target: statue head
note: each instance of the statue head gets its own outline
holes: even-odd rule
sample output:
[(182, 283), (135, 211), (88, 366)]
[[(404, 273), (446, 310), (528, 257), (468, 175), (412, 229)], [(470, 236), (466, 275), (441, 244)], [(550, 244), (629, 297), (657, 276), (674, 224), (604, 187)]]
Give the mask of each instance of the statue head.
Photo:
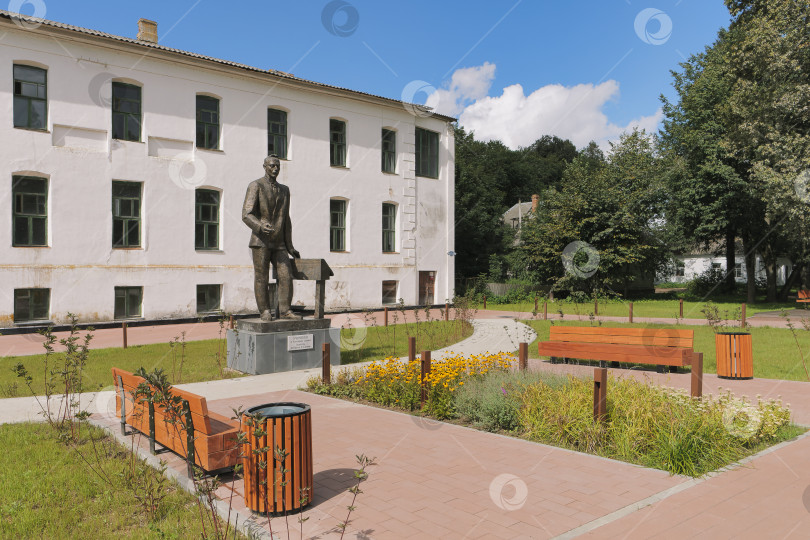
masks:
[(267, 176), (272, 179), (274, 179), (278, 176), (280, 169), (280, 159), (275, 155), (268, 155), (264, 160), (264, 167), (266, 175)]

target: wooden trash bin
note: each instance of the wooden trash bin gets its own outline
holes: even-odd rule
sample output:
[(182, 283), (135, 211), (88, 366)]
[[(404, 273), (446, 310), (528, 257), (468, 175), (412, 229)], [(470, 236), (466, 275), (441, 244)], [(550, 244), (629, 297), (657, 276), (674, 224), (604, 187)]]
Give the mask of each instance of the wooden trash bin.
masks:
[(750, 333), (744, 332), (721, 332), (716, 334), (716, 347), (717, 373), (718, 377), (728, 379), (753, 379), (752, 337)]
[[(255, 512), (276, 514), (299, 511), (313, 500), (313, 471), (311, 409), (309, 405), (301, 403), (280, 402), (261, 405), (248, 409), (247, 413), (259, 416), (258, 425), (252, 425), (249, 419), (243, 415), (240, 429), (246, 434), (248, 443), (243, 450), (244, 492), (246, 506)], [(286, 452), (286, 456), (282, 461), (279, 450)], [(256, 429), (267, 433), (257, 437)], [(265, 448), (266, 452), (255, 452)], [(261, 462), (266, 463), (266, 467), (261, 466)]]

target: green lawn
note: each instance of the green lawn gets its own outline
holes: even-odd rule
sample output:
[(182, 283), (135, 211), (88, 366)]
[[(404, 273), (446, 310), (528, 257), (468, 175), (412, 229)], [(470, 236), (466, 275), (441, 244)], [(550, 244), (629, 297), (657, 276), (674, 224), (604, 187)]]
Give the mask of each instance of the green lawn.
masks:
[[(150, 520), (140, 508), (133, 492), (123, 478), (131, 466), (129, 450), (96, 428), (82, 428), (81, 442), (72, 448), (57, 441), (54, 430), (46, 424), (0, 424), (0, 509), (0, 538), (200, 538), (203, 532), (200, 514), (195, 498), (171, 481), (165, 480), (166, 497), (162, 502), (154, 519)], [(136, 470), (141, 478), (160, 479), (160, 472), (136, 461)], [(87, 440), (90, 432), (97, 441), (94, 445)], [(94, 473), (89, 464), (102, 474)]]
[[(633, 312), (635, 317), (673, 318), (679, 316), (679, 301), (675, 299), (639, 299), (633, 301)], [(548, 311), (549, 315), (563, 313), (567, 315), (580, 315), (587, 316), (594, 313), (594, 302), (578, 303), (562, 301), (548, 301)], [(629, 307), (627, 301), (613, 300), (600, 300), (598, 306), (599, 316), (627, 317), (629, 313)], [(762, 312), (777, 311), (783, 309), (793, 309), (797, 307), (796, 302), (780, 303), (771, 303), (759, 302), (755, 304), (748, 304), (746, 310), (747, 316)], [(732, 319), (738, 318), (741, 307), (741, 302), (723, 300), (711, 302), (719, 309), (721, 316)], [(534, 309), (534, 301), (515, 304), (495, 304), (488, 301), (487, 310), (495, 310), (526, 312), (531, 313)], [(684, 318), (699, 319), (705, 318), (701, 310), (707, 303), (706, 301), (684, 301)], [(538, 313), (542, 318), (543, 299), (538, 299)], [(477, 304), (476, 308), (483, 309), (483, 304)]]
[(345, 364), (383, 359), (390, 356), (399, 357), (408, 355), (408, 337), (416, 337), (416, 346), (417, 354), (424, 350), (437, 350), (458, 342), (472, 335), (472, 325), (458, 320), (448, 322), (438, 321), (392, 325), (387, 327), (377, 326), (355, 329), (345, 329), (341, 331), (341, 363)]
[[(803, 365), (802, 356), (790, 330), (773, 328), (751, 328), (753, 347), (754, 377), (760, 378), (808, 381)], [(708, 373), (716, 373), (715, 339), (713, 330), (707, 326), (665, 325), (645, 324), (605, 323), (604, 327), (665, 328), (675, 328), (693, 330), (695, 338), (694, 347), (696, 351), (704, 353), (704, 371)], [(538, 340), (543, 341), (548, 339), (550, 322), (546, 321), (529, 320), (524, 322), (532, 327), (538, 334)], [(800, 329), (797, 333), (798, 341), (810, 369), (810, 332)], [(566, 321), (555, 321), (555, 325), (585, 326), (589, 323)], [(538, 358), (536, 340), (529, 347), (529, 355)]]
[[(172, 346), (168, 343), (132, 346), (126, 349), (118, 348), (95, 349), (91, 350), (84, 370), (83, 391), (97, 391), (113, 385), (111, 368), (116, 367), (129, 371), (134, 371), (143, 366), (149, 373), (156, 368), (162, 368), (173, 384), (196, 382), (243, 376), (239, 373), (220, 369), (217, 357), (219, 351), (219, 361), (224, 369), (226, 360), (224, 340), (216, 340), (192, 341), (186, 342), (184, 354), (181, 345)], [(12, 385), (17, 384), (17, 394), (21, 396), (29, 395), (28, 391), (11, 370), (16, 363), (22, 363), (34, 378), (32, 385), (34, 392), (39, 395), (44, 394), (44, 378), (43, 373), (44, 355), (0, 358), (0, 397), (14, 397)], [(57, 353), (52, 356), (51, 363), (58, 363), (64, 355)]]
[[(96, 391), (112, 386), (111, 368), (116, 367), (133, 372), (143, 366), (149, 373), (156, 368), (163, 369), (172, 384), (177, 384), (240, 377), (245, 374), (227, 370), (225, 340), (186, 341), (184, 352), (182, 344), (172, 345), (168, 343), (91, 350), (84, 370), (83, 391)], [(472, 326), (458, 321), (432, 321), (384, 327), (377, 326), (355, 329), (342, 329), (341, 334), (341, 362), (345, 364), (384, 358), (390, 355), (407, 356), (407, 337), (417, 336), (417, 351), (438, 349), (452, 344), (472, 335)], [(44, 355), (0, 358), (0, 398), (30, 395), (22, 380), (17, 378), (12, 369), (17, 363), (22, 363), (33, 377), (32, 387), (36, 395), (44, 395)], [(64, 355), (57, 353), (50, 360), (52, 366), (60, 361)]]

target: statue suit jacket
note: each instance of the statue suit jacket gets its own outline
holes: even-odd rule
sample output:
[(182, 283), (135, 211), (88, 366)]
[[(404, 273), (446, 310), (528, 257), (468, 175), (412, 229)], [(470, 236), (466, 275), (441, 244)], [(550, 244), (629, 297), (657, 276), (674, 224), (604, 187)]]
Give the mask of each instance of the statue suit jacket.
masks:
[[(290, 253), (294, 250), (292, 242), (292, 228), (289, 213), (290, 192), (288, 186), (267, 180), (263, 177), (250, 183), (247, 190), (242, 213), (243, 222), (253, 231), (248, 245), (252, 248), (267, 248), (271, 250), (283, 249)], [(273, 230), (268, 234), (261, 232), (261, 226), (263, 222), (269, 223)]]

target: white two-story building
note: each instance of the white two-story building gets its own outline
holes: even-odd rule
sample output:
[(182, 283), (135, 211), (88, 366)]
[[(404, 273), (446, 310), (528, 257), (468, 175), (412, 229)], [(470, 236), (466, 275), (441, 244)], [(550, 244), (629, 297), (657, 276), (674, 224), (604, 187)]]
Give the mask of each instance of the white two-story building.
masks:
[[(156, 23), (139, 20), (137, 38), (127, 38), (48, 21), (29, 20), (0, 10), (0, 249), (0, 326), (65, 321), (70, 311), (84, 323), (133, 318), (155, 319), (186, 318), (220, 310), (233, 313), (256, 312), (248, 229), (240, 219), (247, 184), (263, 175), (262, 159), (272, 152), (281, 158), (280, 182), (290, 187), (294, 245), (304, 258), (324, 258), (336, 273), (327, 283), (326, 308), (334, 310), (377, 307), (402, 300), (407, 304), (441, 303), (452, 298), (454, 278), (454, 119), (397, 101), (158, 45)], [(314, 283), (296, 282), (294, 305), (313, 306)]]

